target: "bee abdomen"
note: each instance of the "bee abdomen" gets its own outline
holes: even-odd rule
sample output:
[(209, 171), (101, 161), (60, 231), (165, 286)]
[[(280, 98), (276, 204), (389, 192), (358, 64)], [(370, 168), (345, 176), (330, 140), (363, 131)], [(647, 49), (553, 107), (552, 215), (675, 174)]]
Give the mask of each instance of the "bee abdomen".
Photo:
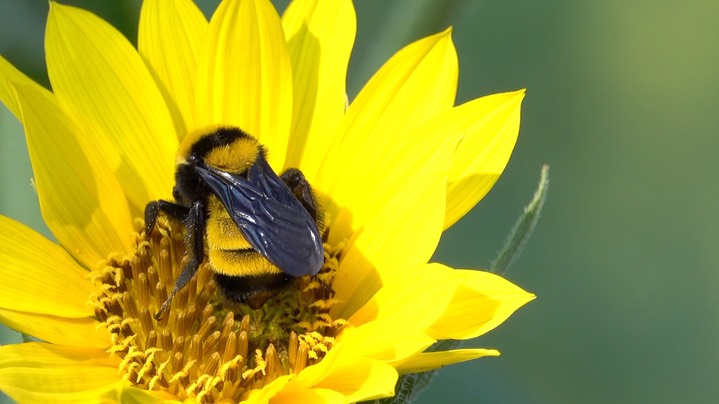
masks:
[(215, 272), (214, 276), (215, 281), (224, 297), (229, 300), (239, 303), (247, 304), (253, 309), (259, 309), (270, 298), (275, 296), (282, 289), (291, 284), (294, 278), (280, 271), (281, 272), (254, 276), (231, 276)]
[(228, 276), (239, 277), (256, 277), (271, 274), (282, 273), (282, 271), (255, 250), (249, 249), (225, 250), (227, 249), (217, 249), (215, 250), (210, 250), (208, 256), (210, 264), (214, 272)]

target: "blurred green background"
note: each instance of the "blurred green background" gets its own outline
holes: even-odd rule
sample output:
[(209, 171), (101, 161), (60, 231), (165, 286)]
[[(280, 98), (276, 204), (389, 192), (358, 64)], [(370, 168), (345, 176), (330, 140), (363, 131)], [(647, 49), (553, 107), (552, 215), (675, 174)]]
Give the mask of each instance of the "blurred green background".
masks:
[[(502, 403), (709, 402), (719, 396), (719, 309), (718, 205), (719, 95), (719, 2), (695, 0), (686, 2), (624, 1), (591, 1), (363, 0), (357, 2), (358, 34), (349, 75), (349, 94), (352, 98), (378, 66), (402, 45), (451, 25), (460, 60), (459, 102), (495, 92), (527, 87), (519, 141), (509, 166), (491, 194), (444, 236), (435, 259), (457, 267), (485, 267), (491, 261), (533, 190), (543, 163), (551, 164), (551, 186), (543, 217), (521, 258), (508, 273), (508, 278), (539, 296), (499, 328), (466, 345), (499, 348), (501, 356), (444, 368), (418, 402), (425, 403), (462, 401)], [(41, 219), (30, 181), (32, 176), (20, 126), (4, 108), (0, 113), (0, 212), (49, 234)], [(41, 82), (46, 83), (42, 39), (48, 6), (46, 0), (0, 2), (0, 54)], [(87, 1), (72, 1), (98, 13), (135, 40), (139, 1)], [(6, 331), (2, 341), (18, 341), (18, 335)], [(201, 3), (208, 14), (217, 1)]]

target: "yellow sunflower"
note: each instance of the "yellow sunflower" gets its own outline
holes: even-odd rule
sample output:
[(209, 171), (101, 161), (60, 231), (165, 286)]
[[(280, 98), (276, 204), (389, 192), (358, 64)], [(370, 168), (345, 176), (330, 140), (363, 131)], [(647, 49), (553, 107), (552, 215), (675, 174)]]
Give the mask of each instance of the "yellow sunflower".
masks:
[[(45, 37), (47, 66), (53, 92), (39, 86), (0, 57), (0, 99), (24, 125), (43, 217), (60, 244), (55, 244), (11, 219), (0, 217), (0, 322), (42, 341), (0, 347), (0, 389), (18, 402), (101, 401), (354, 402), (393, 395), (398, 376), (498, 353), (494, 350), (478, 349), (426, 352), (438, 340), (475, 338), (497, 326), (533, 296), (495, 274), (428, 263), (443, 231), (456, 222), (487, 193), (506, 165), (518, 135), (522, 90), (486, 96), (454, 107), (458, 68), (450, 30), (420, 40), (395, 53), (347, 106), (345, 76), (357, 24), (350, 0), (295, 0), (281, 18), (268, 0), (224, 0), (208, 22), (191, 0), (145, 0), (141, 11), (137, 50), (109, 24), (87, 11), (52, 2)], [(143, 233), (142, 213), (148, 201), (171, 198), (176, 150), (186, 135), (217, 125), (243, 128), (268, 149), (268, 161), (277, 173), (294, 166), (304, 173), (324, 209), (325, 264), (318, 276), (305, 278), (257, 310), (224, 301), (215, 292), (211, 269), (205, 263), (161, 319), (152, 318), (173, 287), (185, 254), (181, 226), (162, 220), (152, 234)]]

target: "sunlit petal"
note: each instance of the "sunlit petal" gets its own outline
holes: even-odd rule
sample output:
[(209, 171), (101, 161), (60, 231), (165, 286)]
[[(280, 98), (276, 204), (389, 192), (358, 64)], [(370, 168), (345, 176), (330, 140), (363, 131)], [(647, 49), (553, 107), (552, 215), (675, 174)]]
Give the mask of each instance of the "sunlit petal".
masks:
[[(332, 222), (333, 230), (329, 240), (355, 230), (340, 269), (341, 276), (336, 279), (335, 288), (350, 313), (361, 305), (379, 288), (381, 278), (389, 277), (395, 272), (427, 262), (435, 251), (445, 220), (445, 195), (447, 175), (456, 146), (464, 134), (463, 130), (468, 121), (465, 115), (454, 108), (436, 115), (406, 136), (403, 143), (397, 142), (378, 171), (375, 167), (367, 167), (366, 172), (373, 174), (376, 181), (365, 190), (358, 188), (350, 206), (343, 209)], [(333, 204), (328, 204), (328, 208), (331, 212)], [(360, 283), (364, 287), (356, 288)]]
[[(405, 318), (400, 315), (382, 317), (359, 326), (346, 329), (341, 335), (341, 348), (349, 354), (366, 357), (389, 363), (400, 362), (421, 352), (437, 341), (423, 333), (422, 328), (412, 322), (413, 318)], [(409, 306), (415, 302), (407, 302)], [(350, 324), (355, 322), (351, 319)]]
[(459, 349), (455, 350), (423, 353), (414, 357), (410, 360), (397, 367), (399, 373), (407, 373), (422, 372), (438, 368), (450, 364), (462, 362), (488, 356), (499, 356), (499, 351), (490, 349)]
[[(336, 290), (348, 304), (348, 313), (359, 306), (380, 287), (374, 269), (392, 270), (398, 264), (411, 266), (427, 260), (434, 250), (442, 228), (440, 216), (444, 216), (444, 197), (438, 189), (445, 183), (451, 157), (458, 138), (437, 136), (421, 124), (452, 105), (456, 88), (457, 65), (456, 54), (448, 31), (411, 44), (392, 57), (370, 81), (349, 108), (334, 144), (322, 165), (314, 186), (329, 199), (325, 204), (332, 230), (329, 236), (330, 242), (338, 242), (356, 233), (342, 265), (352, 269), (336, 279)], [(355, 287), (359, 284), (364, 285), (362, 292)], [(418, 232), (417, 221), (423, 221)], [(348, 296), (356, 292), (363, 296)]]
[(524, 96), (524, 90), (514, 92), (495, 94), (477, 99), (457, 107), (457, 121), (465, 123), (463, 129), (464, 135), (453, 158), (447, 190), (447, 210), (444, 228), (448, 228), (471, 209), (486, 195), (504, 170), (516, 142), (519, 131), (521, 102)]
[(41, 314), (33, 314), (0, 308), (0, 322), (15, 330), (54, 344), (88, 347), (107, 348), (110, 343), (110, 336), (105, 328), (98, 328), (98, 322), (93, 318), (66, 318)]
[(276, 379), (270, 383), (264, 386), (260, 389), (254, 389), (250, 391), (248, 397), (243, 402), (247, 404), (253, 404), (268, 403), (270, 399), (274, 400), (277, 395), (287, 384), (291, 378), (288, 374), (287, 376), (283, 376)]
[(28, 403), (49, 402), (98, 402), (98, 398), (107, 395), (113, 396), (115, 391), (119, 390), (124, 383), (117, 374), (117, 366), (90, 366), (86, 367), (75, 366), (70, 368), (60, 367), (27, 368), (21, 367), (6, 367), (0, 368), (0, 390), (18, 402)]
[[(445, 312), (453, 294), (463, 281), (455, 273), (448, 268), (439, 264), (423, 264), (405, 271), (403, 276), (397, 274), (392, 278), (384, 279), (385, 283), (381, 289), (374, 295), (370, 301), (354, 313), (348, 320), (354, 324), (363, 324), (373, 320), (384, 320), (410, 324), (420, 329), (428, 328)], [(406, 280), (411, 279), (411, 284)]]
[(198, 61), (206, 38), (208, 23), (203, 14), (191, 0), (170, 1), (162, 0), (147, 0), (142, 3), (138, 33), (138, 49), (160, 86), (178, 131), (177, 135), (181, 139), (186, 131), (195, 129), (195, 93)]
[(30, 86), (17, 85), (16, 89), (23, 120), (40, 206), (46, 223), (60, 243), (79, 261), (87, 268), (92, 268), (110, 252), (125, 252), (131, 249), (132, 220), (128, 205), (121, 187), (106, 165), (102, 155), (95, 153), (88, 135), (64, 114), (53, 100)]
[(332, 389), (313, 388), (305, 389), (296, 388), (294, 389), (289, 389), (286, 391), (281, 391), (272, 397), (271, 402), (273, 404), (284, 404), (306, 403), (329, 404), (333, 404), (334, 403), (341, 404), (349, 402), (347, 396)]
[(92, 135), (91, 145), (106, 161), (118, 179), (136, 212), (141, 212), (148, 200), (157, 199), (168, 195), (173, 176), (174, 153), (177, 146), (175, 129), (161, 93), (140, 57), (132, 46), (120, 33), (107, 23), (89, 12), (52, 2), (48, 20), (45, 40), (48, 72), (53, 89), (61, 106), (85, 132)]
[(473, 338), (483, 334), (501, 324), (516, 310), (534, 298), (533, 294), (528, 293), (500, 276), (487, 272), (471, 270), (454, 270), (458, 277), (463, 278), (462, 285), (456, 290), (446, 311), (431, 327), (430, 335), (438, 339), (464, 339)]
[(312, 184), (320, 164), (334, 138), (334, 134), (346, 108), (346, 91), (345, 86), (347, 69), (356, 31), (356, 18), (352, 2), (348, 0), (310, 0), (291, 2), (282, 18), (283, 25), (292, 63), (294, 90), (293, 124), (288, 148), (287, 167), (300, 167)]
[[(452, 106), (456, 90), (457, 76), (457, 58), (449, 30), (416, 42), (399, 51), (373, 76), (350, 106), (332, 146), (318, 173), (316, 185), (320, 190), (329, 194), (340, 206), (358, 195), (357, 190), (372, 190), (374, 182), (380, 178), (376, 173), (385, 167), (381, 162), (390, 160), (386, 155), (395, 153), (394, 145), (407, 143), (407, 139), (399, 137), (412, 135), (411, 129), (418, 127), (426, 120)], [(361, 209), (361, 202), (352, 208)]]
[(38, 84), (21, 72), (0, 55), (0, 100), (15, 116), (19, 120), (21, 120), (20, 106), (17, 102), (15, 92), (13, 88), (13, 83), (32, 86), (38, 91), (43, 93), (46, 97), (52, 97), (52, 94), (46, 89)]
[(344, 362), (335, 367), (330, 375), (315, 386), (317, 388), (322, 388), (331, 389), (340, 393), (346, 396), (348, 402), (356, 402), (360, 400), (369, 400), (391, 396), (394, 392), (394, 386), (398, 377), (395, 368), (381, 361), (364, 358), (354, 358), (353, 360)]
[[(377, 179), (376, 175), (368, 175), (366, 170), (372, 170), (372, 174), (386, 167), (376, 167), (375, 162), (384, 158), (383, 153), (394, 153), (393, 146), (407, 142), (398, 135), (409, 135), (407, 129), (418, 127), (425, 121), (436, 114), (450, 108), (453, 104), (457, 81), (457, 56), (448, 31), (418, 41), (397, 52), (370, 80), (349, 107), (327, 156), (322, 163), (316, 186), (341, 201), (354, 194), (353, 189), (373, 189), (371, 181)], [(350, 179), (358, 182), (349, 186)]]
[(0, 368), (9, 366), (16, 367), (23, 367), (28, 368), (50, 366), (57, 367), (80, 366), (86, 367), (93, 366), (117, 366), (119, 359), (108, 356), (104, 350), (92, 347), (83, 347), (75, 346), (57, 345), (40, 342), (27, 342), (29, 343), (5, 345), (0, 346)]
[(269, 162), (278, 171), (284, 166), (292, 117), (292, 73), (290, 60), (279, 17), (269, 0), (229, 0), (221, 3), (210, 21), (207, 44), (200, 62), (196, 102), (197, 118), (199, 127), (211, 125), (232, 125), (240, 128), (257, 138), (269, 151)]
[(16, 311), (38, 314), (45, 314), (67, 318), (81, 318), (93, 315), (91, 308), (85, 302), (94, 287), (87, 277), (88, 272), (80, 267), (64, 249), (50, 242), (39, 234), (19, 223), (0, 215), (0, 232), (2, 240), (0, 244), (0, 307)]
[(398, 375), (394, 367), (380, 361), (354, 355), (349, 348), (343, 350), (340, 345), (331, 350), (322, 362), (307, 368), (291, 380), (282, 392), (289, 394), (295, 389), (322, 388), (330, 389), (342, 394), (347, 397), (346, 402), (353, 402), (392, 395)]

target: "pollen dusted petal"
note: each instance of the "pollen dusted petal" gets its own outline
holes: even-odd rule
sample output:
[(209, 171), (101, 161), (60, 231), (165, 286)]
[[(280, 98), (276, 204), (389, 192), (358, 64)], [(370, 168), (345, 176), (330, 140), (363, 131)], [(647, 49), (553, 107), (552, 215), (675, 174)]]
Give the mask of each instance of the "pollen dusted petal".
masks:
[(444, 229), (452, 225), (463, 216), (486, 195), (502, 173), (507, 164), (518, 137), (520, 122), (520, 109), (525, 90), (489, 95), (454, 108), (464, 116), (458, 119), (468, 123), (464, 130), (465, 134), (453, 157), (447, 190), (447, 209)]
[(210, 21), (208, 38), (199, 66), (196, 105), (198, 125), (205, 126), (221, 124), (237, 126), (258, 139), (269, 151), (268, 159), (274, 169), (279, 171), (284, 165), (292, 117), (292, 73), (289, 55), (278, 13), (268, 0), (228, 0), (221, 3)]
[(432, 325), (429, 334), (438, 339), (467, 339), (479, 336), (493, 329), (503, 322), (515, 311), (528, 302), (534, 299), (534, 295), (523, 290), (500, 276), (487, 272), (472, 270), (454, 270), (458, 277), (463, 278), (462, 284), (456, 291), (450, 303), (442, 317)]
[(0, 55), (0, 100), (15, 116), (18, 120), (22, 120), (20, 108), (16, 98), (12, 83), (17, 83), (34, 87), (38, 91), (49, 97), (53, 97), (52, 93), (40, 85), (35, 82), (8, 62), (5, 58)]
[(148, 201), (168, 196), (174, 169), (173, 165), (177, 142), (173, 123), (161, 93), (136, 50), (114, 27), (87, 11), (51, 2), (45, 39), (48, 73), (59, 104), (88, 135), (76, 140), (103, 158), (119, 180), (133, 208), (140, 213)]
[(491, 349), (459, 349), (455, 350), (423, 353), (416, 356), (400, 366), (397, 369), (401, 374), (427, 371), (447, 365), (475, 359), (486, 356), (499, 356), (499, 351)]
[(110, 343), (110, 335), (104, 328), (98, 327), (99, 323), (93, 318), (65, 318), (49, 315), (33, 314), (4, 309), (0, 309), (0, 322), (15, 330), (54, 344), (86, 347), (107, 348)]
[(286, 167), (299, 167), (312, 184), (321, 161), (323, 160), (346, 108), (346, 90), (345, 86), (347, 69), (356, 33), (356, 17), (352, 2), (348, 0), (336, 0), (330, 1), (311, 0), (291, 2), (283, 16), (282, 21), (292, 63), (294, 90), (293, 122), (287, 158)]
[(27, 313), (44, 314), (67, 318), (80, 318), (92, 316), (94, 311), (86, 303), (87, 298), (94, 289), (87, 276), (88, 272), (81, 268), (66, 251), (59, 246), (48, 241), (44, 237), (27, 227), (8, 218), (0, 216), (0, 234), (3, 234), (3, 241), (0, 245), (0, 307), (6, 309)]
[(191, 0), (172, 1), (160, 0), (147, 0), (142, 3), (138, 36), (138, 51), (148, 65), (164, 96), (178, 131), (179, 140), (183, 138), (186, 131), (195, 129), (195, 93), (198, 62), (207, 33), (208, 23), (201, 11)]

